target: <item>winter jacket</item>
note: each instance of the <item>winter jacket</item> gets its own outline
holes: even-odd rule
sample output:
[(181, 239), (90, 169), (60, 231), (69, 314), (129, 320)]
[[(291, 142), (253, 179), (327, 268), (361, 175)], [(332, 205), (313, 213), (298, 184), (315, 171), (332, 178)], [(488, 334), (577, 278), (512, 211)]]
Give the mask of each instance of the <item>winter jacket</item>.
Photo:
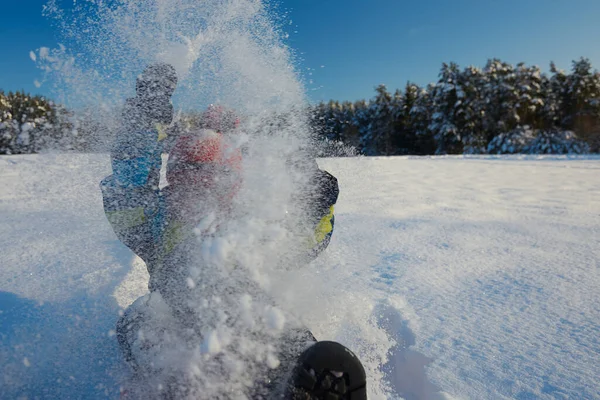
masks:
[[(163, 113), (141, 112), (133, 100), (126, 103), (123, 135), (119, 135), (111, 154), (112, 174), (104, 179), (100, 184), (106, 216), (118, 238), (145, 262), (150, 276), (149, 290), (158, 290), (166, 301), (176, 310), (185, 297), (181, 291), (172, 288), (186, 289), (187, 268), (192, 261), (192, 255), (184, 245), (193, 238), (196, 221), (187, 221), (181, 216), (174, 192), (169, 185), (159, 190), (159, 182), (164, 126), (170, 120)], [(314, 228), (314, 236), (308, 239), (306, 262), (311, 260), (327, 247), (333, 230), (334, 221), (333, 210), (339, 192), (336, 178), (317, 167), (305, 193), (300, 196), (310, 203), (308, 219)]]

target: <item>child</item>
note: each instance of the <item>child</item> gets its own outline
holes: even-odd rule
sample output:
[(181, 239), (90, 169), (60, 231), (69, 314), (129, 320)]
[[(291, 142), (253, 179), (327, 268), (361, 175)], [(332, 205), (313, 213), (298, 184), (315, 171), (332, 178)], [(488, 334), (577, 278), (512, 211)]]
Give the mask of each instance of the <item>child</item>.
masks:
[[(193, 312), (189, 313), (186, 298), (186, 267), (190, 262), (190, 246), (194, 245), (194, 229), (208, 212), (217, 212), (217, 219), (227, 217), (231, 210), (231, 203), (241, 184), (241, 152), (229, 146), (223, 136), (236, 127), (237, 121), (232, 112), (213, 106), (203, 116), (203, 128), (197, 132), (180, 134), (170, 152), (167, 167), (167, 186), (159, 190), (159, 179), (166, 128), (172, 122), (173, 110), (170, 100), (178, 81), (174, 68), (167, 64), (155, 64), (146, 68), (136, 82), (136, 97), (126, 102), (123, 114), (123, 127), (111, 152), (112, 174), (101, 182), (105, 213), (118, 238), (145, 262), (150, 276), (149, 290), (160, 294), (176, 318), (185, 326)], [(300, 355), (289, 386), (287, 397), (300, 399), (323, 398), (328, 395), (356, 399), (366, 398), (364, 369), (356, 357), (343, 346), (332, 342), (319, 342)], [(312, 171), (310, 183), (298, 197), (307, 202), (310, 212), (308, 218), (315, 230), (305, 262), (309, 261), (327, 246), (333, 230), (333, 208), (338, 196), (337, 180), (327, 172), (321, 171), (313, 160), (306, 165)], [(117, 323), (117, 338), (127, 361), (136, 370), (139, 366), (131, 350), (131, 341), (140, 325), (141, 314), (132, 305)]]

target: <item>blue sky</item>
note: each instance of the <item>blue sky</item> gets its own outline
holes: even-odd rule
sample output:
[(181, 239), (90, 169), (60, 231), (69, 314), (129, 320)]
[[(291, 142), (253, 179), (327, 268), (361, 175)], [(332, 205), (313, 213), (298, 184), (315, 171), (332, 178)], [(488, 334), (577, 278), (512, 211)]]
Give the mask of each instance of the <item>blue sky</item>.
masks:
[[(521, 61), (547, 68), (552, 59), (563, 69), (569, 69), (571, 60), (584, 56), (590, 58), (595, 67), (600, 67), (600, 0), (557, 1), (553, 0), (504, 0), (500, 1), (446, 0), (280, 0), (280, 9), (289, 11), (286, 19), (292, 19), (294, 24), (285, 26), (290, 35), (288, 43), (296, 52), (309, 94), (313, 101), (333, 99), (354, 100), (373, 97), (376, 84), (384, 83), (392, 90), (405, 85), (408, 80), (421, 84), (435, 81), (442, 62), (456, 61), (460, 66), (473, 65), (483, 66), (488, 58), (497, 57), (512, 63)], [(4, 1), (0, 22), (0, 88), (6, 91), (23, 89), (29, 92), (48, 95), (51, 84), (36, 88), (33, 81), (42, 77), (29, 56), (29, 52), (43, 46), (55, 48), (58, 34), (41, 12), (45, 0)]]

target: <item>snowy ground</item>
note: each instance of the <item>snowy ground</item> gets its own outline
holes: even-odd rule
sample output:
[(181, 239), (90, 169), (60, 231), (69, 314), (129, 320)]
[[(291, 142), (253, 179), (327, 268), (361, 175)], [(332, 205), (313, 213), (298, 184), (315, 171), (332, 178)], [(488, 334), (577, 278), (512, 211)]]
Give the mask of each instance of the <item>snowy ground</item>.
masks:
[[(340, 339), (358, 352), (370, 373), (371, 398), (382, 398), (378, 383), (386, 379), (396, 391), (386, 397), (417, 399), (433, 398), (430, 381), (456, 399), (599, 399), (600, 321), (600, 158), (575, 159), (555, 158), (377, 158), (321, 160), (321, 164), (340, 179), (341, 196), (337, 207), (336, 228), (329, 250), (317, 262), (283, 277), (281, 289), (319, 339)], [(103, 215), (97, 182), (109, 172), (108, 157), (100, 155), (1, 156), (0, 175), (0, 398), (118, 398), (118, 384), (125, 373), (112, 330), (119, 311), (145, 291), (145, 268), (115, 237)], [(377, 348), (390, 348), (391, 360), (378, 369)]]

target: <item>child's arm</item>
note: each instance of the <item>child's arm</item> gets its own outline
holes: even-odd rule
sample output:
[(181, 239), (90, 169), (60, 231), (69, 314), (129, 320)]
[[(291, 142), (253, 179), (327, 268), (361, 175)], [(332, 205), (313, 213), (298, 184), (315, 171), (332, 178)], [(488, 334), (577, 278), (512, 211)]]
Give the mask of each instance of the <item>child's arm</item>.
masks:
[(337, 201), (339, 194), (339, 188), (337, 179), (329, 173), (319, 169), (315, 174), (313, 187), (314, 193), (311, 197), (313, 200), (311, 205), (313, 208), (312, 212), (315, 224), (313, 246), (309, 253), (309, 256), (311, 261), (319, 255), (329, 244), (333, 231), (335, 219), (334, 214), (334, 206)]
[(135, 99), (130, 101), (125, 105), (123, 130), (121, 131), (111, 152), (111, 162), (113, 174), (104, 179), (100, 185), (102, 191), (105, 214), (118, 238), (134, 252), (143, 259), (151, 269), (152, 262), (157, 256), (157, 245), (160, 241), (162, 226), (162, 211), (161, 198), (158, 186), (160, 174), (162, 146), (161, 135), (162, 128), (157, 121), (138, 105)]

